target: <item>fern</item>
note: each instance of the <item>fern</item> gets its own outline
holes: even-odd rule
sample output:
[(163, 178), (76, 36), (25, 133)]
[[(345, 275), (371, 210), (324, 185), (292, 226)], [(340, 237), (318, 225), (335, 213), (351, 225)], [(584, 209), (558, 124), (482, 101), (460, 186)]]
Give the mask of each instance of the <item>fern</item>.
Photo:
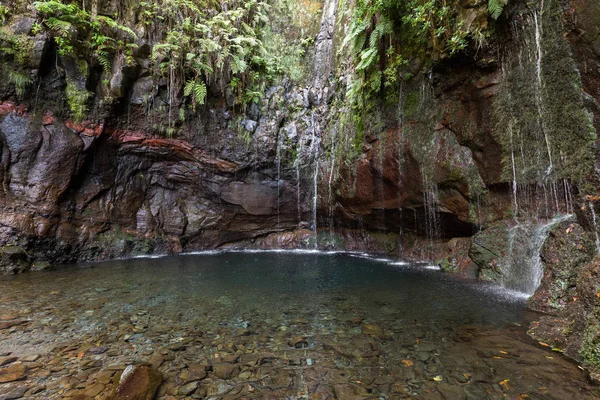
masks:
[(14, 85), (16, 93), (18, 97), (23, 97), (25, 94), (28, 88), (33, 82), (31, 78), (23, 73), (14, 70), (10, 71), (8, 77), (10, 82)]
[(193, 100), (193, 104), (204, 104), (206, 97), (207, 93), (207, 89), (205, 83), (198, 80), (191, 79), (187, 81), (187, 82), (184, 88), (184, 96), (191, 96)]
[(497, 19), (498, 19), (507, 3), (508, 3), (508, 0), (488, 0), (488, 10), (492, 18)]

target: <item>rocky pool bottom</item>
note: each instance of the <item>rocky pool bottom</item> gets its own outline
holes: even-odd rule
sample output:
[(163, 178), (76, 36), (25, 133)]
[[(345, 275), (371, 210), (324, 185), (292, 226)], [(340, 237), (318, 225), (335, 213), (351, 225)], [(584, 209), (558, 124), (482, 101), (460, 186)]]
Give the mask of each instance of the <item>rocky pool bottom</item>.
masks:
[(149, 373), (140, 384), (159, 384), (156, 399), (405, 399), (600, 399), (600, 388), (590, 385), (576, 365), (526, 336), (525, 330), (536, 315), (526, 310), (524, 298), (490, 285), (459, 279), (424, 265), (374, 259), (358, 254), (268, 252), (226, 252), (85, 264), (57, 270), (7, 277), (0, 279), (0, 399), (105, 399), (112, 395), (124, 369), (129, 365), (147, 363), (146, 372), (160, 370), (160, 375)]

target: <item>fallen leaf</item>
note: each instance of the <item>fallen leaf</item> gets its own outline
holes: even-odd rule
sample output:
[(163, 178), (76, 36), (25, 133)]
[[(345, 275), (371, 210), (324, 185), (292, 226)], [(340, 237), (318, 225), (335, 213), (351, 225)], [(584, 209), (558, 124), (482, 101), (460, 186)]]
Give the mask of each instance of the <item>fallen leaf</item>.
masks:
[(402, 362), (406, 367), (412, 367), (414, 364), (414, 362), (410, 360), (406, 359), (403, 359)]
[(500, 380), (499, 385), (503, 387), (507, 390), (511, 390), (511, 389), (508, 384), (509, 380), (510, 379), (506, 379), (501, 381)]
[(497, 359), (501, 359), (503, 358), (499, 356), (495, 356), (492, 358)]
[(546, 343), (542, 342), (539, 342), (539, 344), (546, 347), (550, 347), (550, 345)]
[(433, 380), (437, 382), (441, 382), (443, 379), (441, 375), (439, 375), (434, 377), (433, 376)]
[(499, 352), (502, 354), (507, 355), (508, 355), (508, 352), (500, 350)]

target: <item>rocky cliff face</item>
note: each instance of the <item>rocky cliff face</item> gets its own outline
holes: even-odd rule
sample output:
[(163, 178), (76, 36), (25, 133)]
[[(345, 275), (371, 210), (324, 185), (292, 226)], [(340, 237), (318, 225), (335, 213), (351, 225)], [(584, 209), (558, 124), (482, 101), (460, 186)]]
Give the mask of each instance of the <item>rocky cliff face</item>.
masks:
[[(344, 117), (346, 85), (351, 75), (335, 55), (345, 30), (334, 0), (319, 4), (307, 2), (306, 8), (324, 10), (311, 14), (313, 44), (303, 59), (309, 71), (303, 80), (282, 79), (264, 89), (259, 101), (236, 108), (233, 93), (209, 85), (207, 103), (191, 119), (183, 104), (174, 104), (169, 82), (150, 73), (152, 35), (140, 35), (132, 65), (124, 52), (113, 56), (110, 72), (86, 62), (59, 54), (56, 43), (46, 34), (36, 32), (34, 16), (12, 15), (2, 28), (29, 41), (32, 50), (24, 68), (35, 79), (24, 95), (11, 79), (0, 85), (0, 220), (1, 272), (17, 272), (77, 261), (226, 247), (318, 247), (380, 251), (411, 258), (440, 260), (446, 269), (503, 282), (508, 273), (500, 260), (513, 250), (508, 239), (518, 226), (577, 212), (576, 229), (588, 241), (569, 251), (567, 264), (562, 264), (546, 249), (542, 259), (548, 266), (532, 305), (545, 311), (560, 312), (581, 291), (586, 293), (587, 336), (568, 352), (571, 356), (597, 363), (586, 349), (598, 341), (597, 306), (583, 275), (593, 273), (596, 234), (598, 172), (596, 131), (600, 126), (600, 51), (598, 31), (600, 10), (594, 0), (512, 2), (494, 26), (493, 34), (461, 55), (436, 61), (430, 68), (415, 59), (393, 105), (382, 101), (374, 110), (361, 137)], [(86, 100), (87, 120), (73, 122), (63, 93), (85, 90), (93, 94)], [(95, 14), (131, 16), (123, 1), (92, 2)], [(486, 13), (485, 1), (470, 1), (460, 6), (465, 21), (480, 21)], [(580, 242), (565, 239), (564, 247)], [(174, 124), (172, 114), (184, 115)]]

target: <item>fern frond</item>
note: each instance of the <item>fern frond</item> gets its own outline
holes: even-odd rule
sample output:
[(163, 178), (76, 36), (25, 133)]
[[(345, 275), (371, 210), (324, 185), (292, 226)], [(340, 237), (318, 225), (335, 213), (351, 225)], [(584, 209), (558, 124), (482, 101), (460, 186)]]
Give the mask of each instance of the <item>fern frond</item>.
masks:
[(488, 10), (492, 18), (497, 19), (498, 19), (507, 3), (508, 3), (508, 0), (488, 0)]

